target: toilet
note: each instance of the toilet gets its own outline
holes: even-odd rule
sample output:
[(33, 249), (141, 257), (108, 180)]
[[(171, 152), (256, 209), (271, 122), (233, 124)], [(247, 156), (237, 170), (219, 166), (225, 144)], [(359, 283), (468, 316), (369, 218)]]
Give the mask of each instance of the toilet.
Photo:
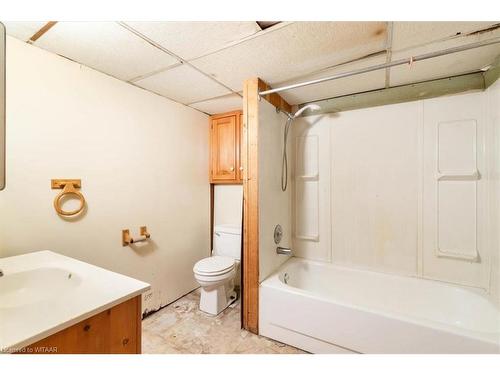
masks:
[(193, 267), (194, 277), (201, 287), (200, 306), (200, 310), (212, 315), (217, 315), (237, 299), (237, 294), (234, 290), (234, 285), (235, 277), (239, 271), (239, 266), (241, 250), (241, 226), (226, 224), (214, 226), (214, 248), (211, 256), (198, 261)]

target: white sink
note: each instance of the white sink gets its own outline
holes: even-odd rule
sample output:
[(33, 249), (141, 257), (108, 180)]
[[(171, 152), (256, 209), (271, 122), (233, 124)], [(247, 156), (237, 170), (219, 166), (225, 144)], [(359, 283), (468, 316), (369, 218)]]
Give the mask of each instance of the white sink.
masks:
[(28, 305), (34, 305), (44, 300), (64, 298), (69, 294), (76, 291), (82, 280), (78, 275), (66, 269), (50, 267), (43, 267), (11, 274), (6, 274), (1, 278), (0, 285), (0, 309), (11, 308), (15, 308)]
[(7, 353), (15, 351), (42, 339), (143, 293), (151, 287), (147, 283), (49, 251), (40, 251), (21, 255), (4, 258), (0, 258), (0, 270), (4, 271), (0, 279), (0, 353)]

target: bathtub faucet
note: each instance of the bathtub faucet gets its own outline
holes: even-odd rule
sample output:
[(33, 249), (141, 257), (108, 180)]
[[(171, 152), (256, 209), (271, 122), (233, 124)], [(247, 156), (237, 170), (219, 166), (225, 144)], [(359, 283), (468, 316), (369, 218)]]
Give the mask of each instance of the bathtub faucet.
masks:
[(282, 247), (278, 246), (276, 249), (277, 254), (287, 255), (288, 256), (292, 256), (293, 254), (293, 252), (291, 248)]

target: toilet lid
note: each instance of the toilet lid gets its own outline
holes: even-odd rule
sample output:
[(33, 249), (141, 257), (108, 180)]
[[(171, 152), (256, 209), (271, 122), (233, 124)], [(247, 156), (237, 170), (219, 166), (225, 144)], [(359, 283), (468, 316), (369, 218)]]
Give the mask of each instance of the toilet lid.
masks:
[(216, 256), (205, 258), (199, 261), (194, 265), (193, 270), (196, 274), (213, 275), (217, 275), (225, 273), (230, 271), (234, 267), (235, 261), (233, 258), (222, 256)]

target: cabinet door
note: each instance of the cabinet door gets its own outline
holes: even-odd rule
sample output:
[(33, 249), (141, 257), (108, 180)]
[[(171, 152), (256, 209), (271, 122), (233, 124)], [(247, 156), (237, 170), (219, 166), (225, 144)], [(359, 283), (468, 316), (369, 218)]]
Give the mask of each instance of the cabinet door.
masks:
[(126, 354), (141, 353), (141, 295), (131, 299), (62, 330), (51, 335), (22, 349), (18, 354), (50, 354), (54, 353), (63, 354)]
[(238, 159), (237, 150), (238, 137), (237, 118), (235, 114), (227, 117), (218, 118), (213, 120), (211, 126), (211, 180), (214, 182), (236, 182), (237, 178)]

